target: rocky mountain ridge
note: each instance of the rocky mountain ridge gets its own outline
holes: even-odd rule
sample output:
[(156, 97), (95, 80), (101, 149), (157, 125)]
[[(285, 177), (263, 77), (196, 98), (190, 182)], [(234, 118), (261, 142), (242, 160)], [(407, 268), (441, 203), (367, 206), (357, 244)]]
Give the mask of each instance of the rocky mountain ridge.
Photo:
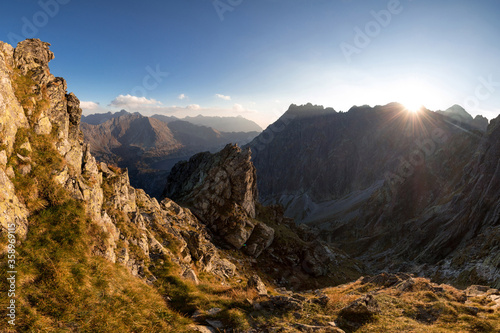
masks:
[[(240, 116), (234, 117), (214, 117), (199, 115), (195, 117), (188, 117), (181, 118), (174, 116), (169, 116), (156, 114), (150, 117), (168, 123), (176, 121), (185, 121), (195, 125), (213, 128), (216, 131), (229, 133), (234, 132), (243, 132), (247, 133), (254, 132), (261, 132), (262, 128), (254, 122), (245, 118)], [(126, 115), (131, 113), (124, 110), (119, 111), (121, 112), (112, 112), (91, 114), (86, 116), (82, 114), (82, 122), (94, 125), (99, 125), (111, 119)], [(139, 114), (141, 113), (135, 112), (133, 114)]]
[(132, 184), (136, 187), (144, 189), (150, 195), (159, 198), (164, 187), (166, 178), (170, 170), (179, 160), (186, 159), (201, 151), (216, 151), (221, 149), (228, 143), (247, 143), (256, 136), (259, 132), (234, 132), (230, 133), (220, 132), (211, 128), (172, 118), (167, 119), (143, 116), (138, 113), (131, 114), (123, 110), (119, 113), (89, 116), (89, 121), (96, 124), (82, 123), (81, 127), (85, 142), (90, 144), (91, 153), (100, 161), (113, 164), (123, 168), (127, 168), (131, 174)]
[(293, 216), (318, 229), (324, 239), (367, 264), (374, 273), (382, 270), (414, 272), (465, 286), (472, 283), (499, 285), (498, 251), (494, 240), (498, 232), (499, 222), (497, 211), (499, 206), (496, 179), (498, 175), (497, 137), (498, 121), (492, 120), (486, 133), (476, 130), (468, 123), (453, 121), (439, 113), (423, 110), (417, 114), (410, 113), (398, 104), (374, 107), (355, 107), (345, 114), (309, 105), (300, 107), (294, 106), (274, 125), (261, 134), (267, 141), (258, 137), (248, 146), (259, 151), (253, 161), (257, 169), (258, 186), (261, 199), (268, 203), (278, 202), (284, 205), (286, 215)]

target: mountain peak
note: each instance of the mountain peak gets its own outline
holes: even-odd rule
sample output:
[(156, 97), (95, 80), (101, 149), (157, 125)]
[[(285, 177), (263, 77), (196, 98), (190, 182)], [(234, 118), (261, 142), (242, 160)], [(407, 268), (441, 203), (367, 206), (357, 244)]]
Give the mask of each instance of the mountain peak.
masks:
[(445, 111), (446, 112), (453, 114), (458, 115), (468, 120), (472, 120), (473, 119), (471, 115), (461, 106), (457, 104), (456, 104), (452, 106)]
[(444, 111), (436, 111), (436, 113), (440, 114), (448, 118), (453, 122), (461, 126), (464, 125), (469, 126), (482, 132), (486, 132), (488, 125), (488, 119), (480, 115), (479, 115), (474, 118), (461, 106), (456, 104)]

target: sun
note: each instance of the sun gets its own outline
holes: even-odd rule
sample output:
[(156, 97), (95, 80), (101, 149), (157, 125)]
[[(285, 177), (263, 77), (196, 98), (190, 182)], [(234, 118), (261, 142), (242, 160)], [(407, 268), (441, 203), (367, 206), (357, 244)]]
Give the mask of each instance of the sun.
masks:
[(398, 81), (391, 91), (397, 101), (403, 105), (408, 112), (416, 114), (425, 109), (424, 105), (435, 102), (434, 101), (439, 98), (439, 94), (434, 92), (435, 88), (426, 81), (416, 77), (411, 77)]
[(404, 107), (411, 113), (416, 113), (420, 112), (423, 108), (423, 106), (421, 103), (415, 102), (410, 102), (406, 101), (408, 102), (403, 102)]

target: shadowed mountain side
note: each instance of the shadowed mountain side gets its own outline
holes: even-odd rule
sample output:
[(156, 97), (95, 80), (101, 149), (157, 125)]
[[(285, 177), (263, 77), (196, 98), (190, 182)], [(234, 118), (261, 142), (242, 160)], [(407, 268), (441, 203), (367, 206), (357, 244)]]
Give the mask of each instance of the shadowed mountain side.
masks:
[[(499, 198), (495, 174), (498, 161), (496, 137), (496, 121), (492, 122), (486, 136), (466, 123), (450, 121), (448, 117), (426, 110), (413, 115), (398, 104), (374, 107), (355, 107), (346, 113), (337, 113), (309, 105), (300, 107), (294, 106), (274, 125), (267, 129), (248, 146), (257, 152), (254, 162), (257, 169), (259, 194), (264, 203), (283, 203), (287, 214), (320, 229), (322, 238), (337, 245), (348, 253), (361, 259), (370, 265), (374, 271), (386, 269), (432, 273), (451, 264), (453, 269), (441, 269), (437, 276), (460, 283), (492, 283), (498, 285), (498, 252), (489, 254), (483, 251), (479, 239), (490, 240), (497, 234)], [(475, 254), (474, 260), (462, 250), (466, 248)], [(461, 264), (452, 265), (452, 261), (460, 256)], [(470, 258), (470, 265), (465, 265), (462, 258)]]
[[(249, 144), (255, 156), (254, 161), (259, 174), (259, 195), (264, 202), (279, 202), (285, 206), (288, 213), (299, 221), (304, 220), (310, 221), (313, 214), (321, 214), (317, 207), (336, 200), (345, 200), (355, 192), (364, 197), (359, 191), (371, 191), (385, 180), (388, 172), (396, 172), (403, 160), (408, 159), (414, 150), (419, 151), (419, 145), (424, 145), (435, 136), (448, 136), (464, 132), (446, 121), (441, 116), (429, 111), (423, 111), (418, 115), (407, 112), (400, 104), (374, 107), (355, 107), (346, 113), (337, 113), (330, 109), (308, 106), (292, 106), (275, 125), (271, 126)], [(464, 155), (460, 160), (468, 158)]]

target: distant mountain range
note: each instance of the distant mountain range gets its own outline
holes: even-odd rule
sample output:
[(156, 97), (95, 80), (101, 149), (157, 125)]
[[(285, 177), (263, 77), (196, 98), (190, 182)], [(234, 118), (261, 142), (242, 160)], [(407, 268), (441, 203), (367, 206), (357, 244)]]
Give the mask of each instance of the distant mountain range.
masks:
[[(142, 188), (151, 195), (159, 196), (163, 190), (166, 180), (166, 176), (175, 163), (180, 160), (187, 159), (194, 154), (203, 151), (210, 151), (214, 152), (221, 149), (228, 143), (245, 144), (252, 140), (260, 132), (240, 132), (234, 131), (222, 132), (210, 127), (195, 124), (172, 117), (159, 116), (145, 117), (138, 113), (131, 113), (124, 110), (116, 113), (96, 114), (83, 117), (81, 127), (86, 142), (90, 144), (91, 150), (98, 160), (113, 164), (129, 169), (132, 184), (138, 188)], [(241, 128), (246, 124), (254, 123), (242, 118), (228, 118), (196, 117), (192, 119), (205, 120), (216, 124), (219, 120), (221, 129), (231, 123), (242, 123), (236, 128)]]
[[(221, 132), (261, 132), (263, 129), (256, 123), (240, 116), (236, 117), (210, 117), (199, 115), (195, 117), (191, 117), (179, 118), (174, 116), (154, 115), (150, 118), (154, 118), (162, 121), (168, 123), (181, 120), (200, 126), (210, 127)], [(99, 125), (111, 119), (126, 115), (130, 113), (125, 110), (121, 110), (120, 112), (112, 113), (112, 112), (88, 115), (89, 116), (82, 116), (82, 122), (94, 125)]]
[(437, 279), (454, 280), (456, 284), (487, 283), (500, 286), (500, 261), (498, 243), (495, 251), (486, 250), (485, 245), (500, 237), (500, 123), (498, 118), (490, 123), (480, 115), (474, 119), (461, 107), (454, 106), (445, 111), (433, 112), (425, 109), (416, 114), (409, 112), (400, 104), (393, 103), (385, 106), (367, 107), (353, 107), (349, 112), (343, 113), (310, 104), (302, 106), (292, 105), (284, 115), (249, 144), (254, 156), (253, 161), (256, 167), (260, 199), (267, 204), (278, 203), (284, 205), (286, 214), (300, 222), (319, 229), (322, 237), (377, 270), (407, 271), (430, 276)]

